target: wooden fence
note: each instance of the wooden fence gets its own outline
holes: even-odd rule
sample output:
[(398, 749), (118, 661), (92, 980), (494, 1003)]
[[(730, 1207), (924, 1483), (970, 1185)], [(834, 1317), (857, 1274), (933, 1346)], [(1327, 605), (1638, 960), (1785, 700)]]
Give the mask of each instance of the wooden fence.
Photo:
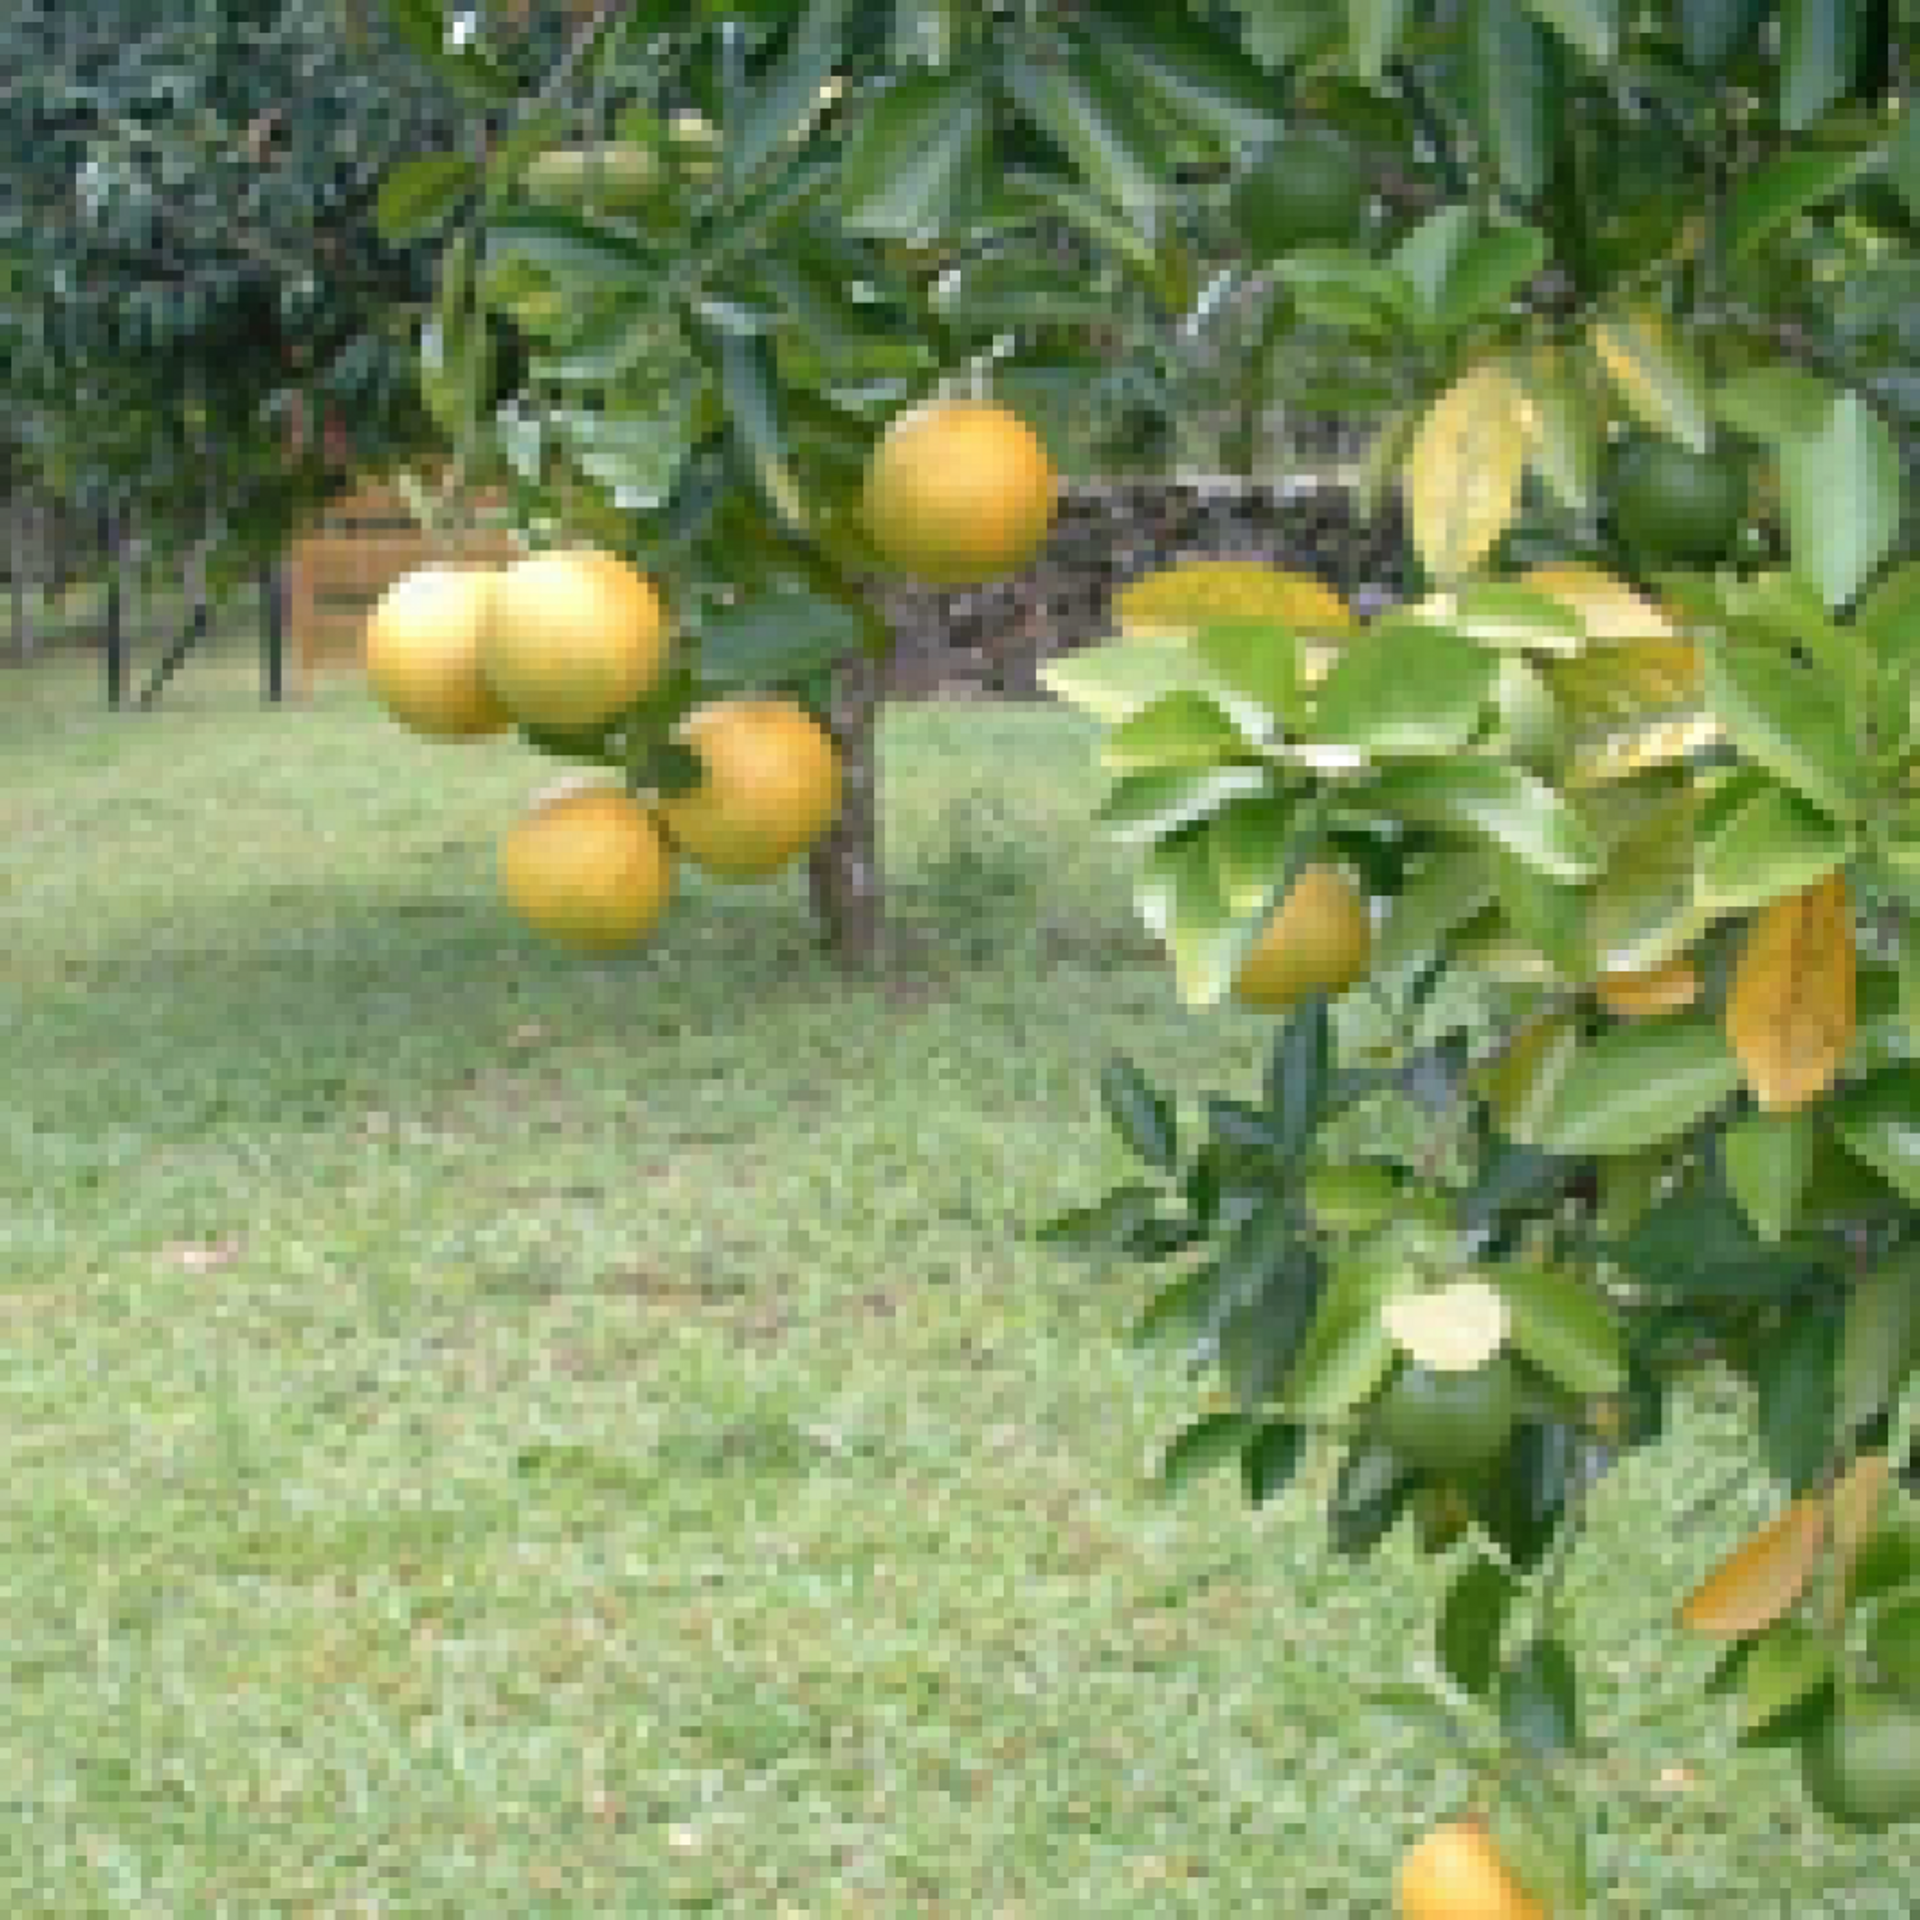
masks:
[[(293, 543), (288, 566), (288, 621), (296, 683), (303, 693), (322, 667), (358, 665), (365, 621), (375, 602), (399, 578), (424, 564), (502, 564), (520, 557), (522, 550), (507, 530), (467, 525), (431, 535), (418, 526), (398, 488), (375, 481), (329, 508), (318, 530)], [(499, 505), (498, 496), (482, 495), (475, 505), (487, 510)]]

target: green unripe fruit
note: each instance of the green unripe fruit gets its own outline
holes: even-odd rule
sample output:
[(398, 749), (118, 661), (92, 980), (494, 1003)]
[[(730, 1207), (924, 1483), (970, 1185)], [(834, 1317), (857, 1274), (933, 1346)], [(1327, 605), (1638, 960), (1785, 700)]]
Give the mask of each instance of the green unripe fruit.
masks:
[(598, 208), (617, 213), (637, 210), (647, 203), (659, 186), (662, 171), (656, 158), (647, 148), (628, 142), (606, 142), (591, 145), (554, 148), (540, 154), (529, 164), (523, 182), (526, 195), (537, 204), (561, 210)]
[(1373, 1404), (1371, 1427), (1376, 1436), (1412, 1465), (1439, 1475), (1471, 1472), (1494, 1458), (1504, 1448), (1518, 1415), (1518, 1383), (1512, 1363), (1503, 1350), (1481, 1366), (1464, 1372), (1440, 1372), (1405, 1360)]
[(1749, 489), (1743, 463), (1725, 453), (1699, 455), (1670, 440), (1650, 436), (1629, 446), (1617, 464), (1612, 491), (1613, 520), (1618, 534), (1636, 559), (1653, 564), (1711, 566), (1731, 555), (1745, 514)]
[(1920, 1708), (1888, 1690), (1862, 1688), (1843, 1695), (1833, 1711), (1801, 1744), (1802, 1781), (1810, 1801), (1827, 1817), (1846, 1826), (1874, 1830), (1920, 1818)]
[(1266, 261), (1307, 245), (1351, 242), (1358, 234), (1369, 199), (1368, 173), (1350, 143), (1330, 129), (1315, 127), (1284, 133), (1265, 150), (1232, 189), (1231, 210), (1234, 224), (1256, 261)]

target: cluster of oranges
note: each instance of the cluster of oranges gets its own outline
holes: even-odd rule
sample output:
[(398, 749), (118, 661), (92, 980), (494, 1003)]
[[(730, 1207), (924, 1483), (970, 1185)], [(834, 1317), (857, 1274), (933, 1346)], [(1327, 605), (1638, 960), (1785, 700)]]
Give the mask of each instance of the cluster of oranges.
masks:
[[(826, 831), (838, 809), (840, 764), (831, 738), (801, 706), (783, 698), (742, 696), (707, 702), (682, 718), (676, 736), (700, 761), (699, 784), (674, 796), (638, 797), (596, 776), (574, 777), (536, 799), (502, 844), (501, 877), (508, 899), (527, 924), (558, 941), (592, 950), (623, 948), (652, 931), (670, 899), (676, 853), (723, 878), (758, 878), (775, 873)], [(665, 607), (653, 584), (616, 555), (587, 548), (539, 552), (500, 569), (426, 566), (395, 584), (375, 607), (365, 634), (365, 663), (376, 695), (400, 721), (429, 739), (474, 739), (514, 725), (562, 730), (603, 728), (647, 695), (666, 667), (670, 635)]]
[[(626, 947), (654, 929), (671, 895), (676, 854), (725, 879), (770, 877), (820, 838), (839, 812), (840, 765), (833, 739), (796, 701), (771, 695), (739, 695), (702, 704), (682, 718), (674, 737), (700, 761), (699, 783), (682, 793), (638, 797), (598, 776), (574, 777), (539, 797), (503, 843), (500, 876), (509, 901), (527, 923), (554, 939), (590, 950)], [(669, 617), (657, 587), (614, 553), (571, 547), (533, 554), (503, 568), (426, 566), (397, 582), (374, 608), (365, 633), (364, 660), (374, 693), (401, 723), (430, 739), (470, 741), (515, 725), (566, 732), (605, 729), (655, 689), (669, 660)], [(1013, 414), (985, 402), (948, 400), (917, 408), (895, 420), (876, 448), (866, 476), (862, 513), (875, 549), (893, 568), (934, 584), (953, 585), (993, 578), (1025, 564), (1047, 535), (1055, 502), (1055, 473), (1037, 436)]]

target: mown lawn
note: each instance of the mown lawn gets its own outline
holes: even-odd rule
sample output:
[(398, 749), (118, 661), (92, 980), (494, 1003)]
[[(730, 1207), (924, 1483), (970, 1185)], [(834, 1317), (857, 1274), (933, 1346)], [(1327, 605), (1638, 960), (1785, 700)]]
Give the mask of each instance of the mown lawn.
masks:
[[(846, 986), (813, 946), (800, 879), (732, 891), (687, 880), (658, 944), (609, 964), (544, 949), (508, 919), (492, 890), (494, 838), (554, 766), (514, 744), (432, 749), (379, 718), (348, 679), (303, 706), (263, 709), (247, 650), (187, 665), (155, 714), (108, 716), (91, 662), (0, 672), (0, 1370), (7, 1471), (0, 1485), (0, 1908), (13, 1915), (1280, 1916), (1383, 1914), (1396, 1853), (1464, 1787), (1447, 1754), (1354, 1699), (1421, 1656), (1441, 1575), (1404, 1541), (1357, 1569), (1323, 1551), (1326, 1462), (1257, 1514), (1226, 1474), (1167, 1504), (1147, 1471), (1203, 1388), (1122, 1338), (1146, 1284), (1033, 1249), (1021, 1231), (1121, 1169), (1093, 1095), (1101, 1057), (1123, 1047), (1186, 1093), (1257, 1084), (1266, 1026), (1246, 1014), (1184, 1015), (1130, 920), (1126, 861), (1088, 825), (1099, 784), (1086, 727), (1055, 710), (923, 705), (890, 715), (883, 745), (896, 963), (881, 983)], [(1689, 1408), (1679, 1444), (1624, 1471), (1602, 1496), (1574, 1588), (1603, 1605), (1581, 1648), (1597, 1733), (1653, 1695), (1679, 1704), (1629, 1737), (1595, 1845), (1602, 1915), (1909, 1916), (1920, 1845), (1835, 1840), (1799, 1801), (1785, 1756), (1735, 1752), (1728, 1709), (1696, 1698), (1709, 1654), (1665, 1629), (1674, 1601), (1768, 1504), (1758, 1489), (1677, 1534), (1670, 1517), (1726, 1470), (1737, 1403)]]

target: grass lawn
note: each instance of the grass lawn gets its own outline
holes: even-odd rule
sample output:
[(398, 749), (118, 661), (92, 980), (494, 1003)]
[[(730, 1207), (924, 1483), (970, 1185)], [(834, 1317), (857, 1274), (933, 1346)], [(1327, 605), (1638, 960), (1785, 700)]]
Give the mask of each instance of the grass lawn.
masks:
[[(1442, 1575), (1405, 1541), (1358, 1568), (1324, 1551), (1325, 1460), (1257, 1514), (1228, 1474), (1163, 1503), (1146, 1472), (1202, 1388), (1122, 1339), (1146, 1279), (1093, 1273), (1019, 1235), (1123, 1166), (1095, 1106), (1098, 1062), (1121, 1047), (1185, 1093), (1257, 1085), (1268, 1024), (1248, 1014), (1185, 1015), (1131, 922), (1127, 861), (1088, 824), (1100, 787), (1087, 726), (1060, 711), (962, 704), (896, 709), (884, 737), (890, 895), (901, 951), (884, 982), (848, 987), (815, 949), (797, 874), (760, 889), (684, 883), (656, 945), (608, 964), (547, 949), (509, 920), (493, 889), (495, 837), (556, 766), (515, 744), (430, 748), (378, 716), (349, 677), (302, 705), (266, 709), (244, 644), (185, 666), (155, 713), (109, 716), (93, 661), (0, 672), (0, 1367), (8, 1467), (1, 1488), (0, 1908), (10, 1915), (954, 1916), (954, 1920), (1385, 1914), (1395, 1856), (1466, 1784), (1444, 1751), (1353, 1698), (1422, 1654)], [(1677, 1443), (1603, 1490), (1574, 1591), (1605, 1605), (1580, 1645), (1593, 1731), (1608, 1735), (1643, 1695), (1679, 1703), (1629, 1737), (1593, 1850), (1605, 1916), (1910, 1916), (1920, 1842), (1836, 1839), (1801, 1802), (1785, 1755), (1735, 1751), (1728, 1705), (1697, 1698), (1709, 1653), (1664, 1625), (1680, 1595), (1769, 1505), (1757, 1490), (1677, 1534), (1670, 1515), (1725, 1472), (1741, 1407), (1690, 1406)]]

